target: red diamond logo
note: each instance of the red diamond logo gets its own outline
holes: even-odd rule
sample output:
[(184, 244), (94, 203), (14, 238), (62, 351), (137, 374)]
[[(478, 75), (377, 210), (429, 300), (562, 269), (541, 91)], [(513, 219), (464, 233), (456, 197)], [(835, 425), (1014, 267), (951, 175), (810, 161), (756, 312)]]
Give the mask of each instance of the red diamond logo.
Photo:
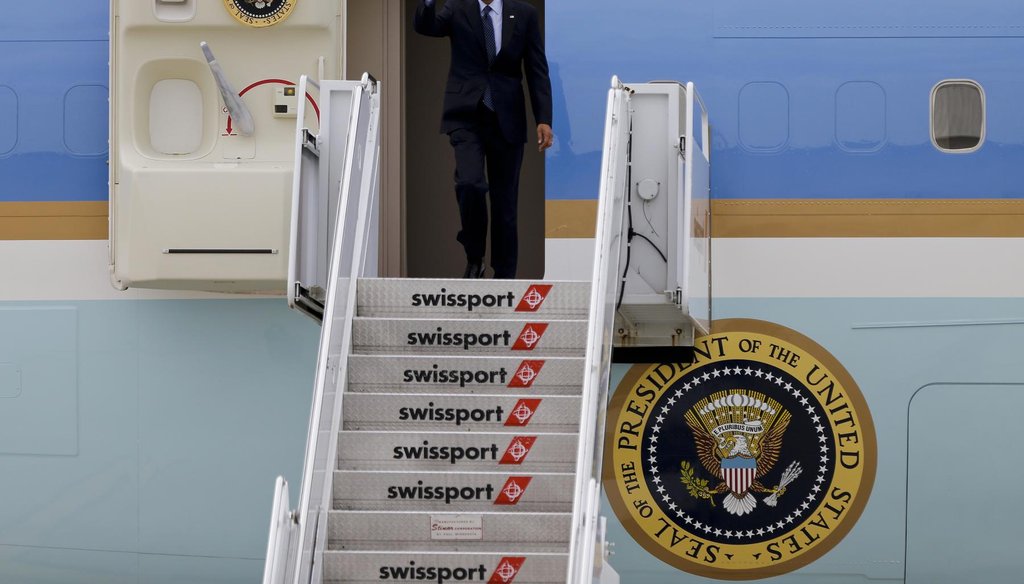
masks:
[(488, 584), (509, 584), (514, 581), (526, 560), (526, 557), (503, 557), (488, 582)]
[(545, 361), (541, 360), (527, 360), (522, 362), (519, 367), (513, 375), (508, 387), (511, 388), (531, 388), (544, 365)]
[(522, 427), (528, 425), (530, 421), (536, 412), (542, 400), (543, 399), (520, 399), (505, 422), (504, 426)]
[(532, 351), (537, 345), (550, 324), (544, 323), (527, 323), (512, 348), (513, 351)]
[(502, 488), (494, 502), (495, 505), (516, 505), (521, 499), (533, 478), (531, 477), (510, 477)]
[(515, 310), (517, 312), (536, 312), (541, 306), (554, 285), (535, 285), (529, 287)]
[(537, 439), (535, 436), (516, 436), (511, 442), (499, 464), (502, 465), (521, 465), (528, 455)]

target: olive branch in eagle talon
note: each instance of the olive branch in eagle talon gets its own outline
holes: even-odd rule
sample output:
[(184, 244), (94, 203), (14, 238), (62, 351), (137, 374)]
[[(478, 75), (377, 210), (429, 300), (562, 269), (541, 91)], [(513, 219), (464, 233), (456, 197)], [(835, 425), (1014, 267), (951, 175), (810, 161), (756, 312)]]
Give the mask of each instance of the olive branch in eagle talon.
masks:
[(708, 489), (709, 481), (705, 479), (699, 479), (695, 477), (695, 473), (691, 464), (686, 461), (682, 461), (680, 466), (681, 474), (680, 478), (690, 495), (699, 500), (707, 500), (711, 503), (712, 507), (716, 506), (712, 496), (721, 492), (721, 486), (715, 489)]

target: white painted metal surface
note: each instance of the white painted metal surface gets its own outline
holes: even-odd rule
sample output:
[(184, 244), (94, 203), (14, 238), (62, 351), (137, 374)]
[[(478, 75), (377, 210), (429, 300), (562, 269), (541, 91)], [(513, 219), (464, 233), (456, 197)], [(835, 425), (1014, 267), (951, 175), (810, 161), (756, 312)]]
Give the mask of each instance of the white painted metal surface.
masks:
[(620, 253), (623, 242), (622, 228), (628, 176), (624, 172), (628, 154), (629, 114), (629, 91), (614, 77), (608, 98), (595, 256), (589, 312), (590, 316), (582, 401), (582, 410), (575, 479), (571, 539), (569, 549), (570, 557), (565, 582), (582, 584), (591, 583), (594, 571), (594, 540), (598, 524), (598, 510), (605, 412), (607, 401), (616, 297), (619, 284)]
[(278, 477), (276, 481), (271, 517), (271, 522), (268, 539), (268, 546), (264, 569), (263, 584), (284, 584), (291, 546), (291, 539), (295, 531), (294, 517), (290, 509), (290, 504), (288, 484), (283, 477)]
[(627, 160), (619, 163), (619, 170), (627, 175), (623, 188), (626, 200), (625, 221), (622, 228), (625, 240), (621, 253), (624, 280), (621, 287), (618, 326), (622, 330), (621, 343), (630, 346), (690, 346), (695, 334), (706, 332), (710, 322), (710, 142), (710, 131), (707, 113), (693, 83), (683, 86), (673, 81), (628, 85), (628, 137), (618, 137), (626, 140)]
[(682, 273), (682, 306), (694, 325), (697, 336), (709, 332), (712, 318), (711, 242), (710, 145), (710, 124), (707, 110), (693, 82), (688, 82), (686, 88), (686, 135), (692, 137), (683, 154), (685, 170), (683, 178), (684, 214), (679, 225), (683, 232), (680, 242), (683, 246), (677, 253), (677, 273)]

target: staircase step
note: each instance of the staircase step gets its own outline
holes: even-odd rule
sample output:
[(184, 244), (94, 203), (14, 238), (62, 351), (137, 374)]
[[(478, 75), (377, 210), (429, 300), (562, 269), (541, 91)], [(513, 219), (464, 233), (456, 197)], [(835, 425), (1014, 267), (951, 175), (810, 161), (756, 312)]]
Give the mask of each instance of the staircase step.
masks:
[(586, 282), (539, 282), (504, 280), (459, 280), (363, 279), (357, 285), (357, 315), (370, 317), (445, 318), (505, 318), (523, 320), (588, 319), (591, 285)]
[(581, 395), (585, 359), (562, 357), (549, 358), (487, 357), (447, 357), (396, 355), (352, 355), (348, 362), (348, 393), (380, 392), (385, 393), (475, 393), (533, 395)]
[(552, 584), (565, 582), (568, 565), (568, 554), (524, 554), (518, 551), (507, 553), (419, 553), (364, 551), (327, 551), (324, 558), (325, 584), (367, 584), (385, 581), (399, 583), (418, 583), (429, 582), (445, 584), (460, 582), (532, 584)]
[(518, 554), (532, 553), (567, 553), (571, 521), (571, 513), (492, 513), (454, 514), (423, 512), (374, 511), (330, 511), (328, 522), (328, 549), (336, 550), (443, 551), (453, 552), (468, 551), (490, 551), (499, 553), (514, 549)]
[(537, 319), (528, 321), (496, 320), (458, 320), (374, 318), (356, 318), (353, 324), (353, 354), (391, 354), (468, 355), (496, 355), (529, 358), (535, 355), (581, 357), (585, 355), (586, 337), (588, 324), (586, 320), (544, 321)]
[(344, 431), (339, 434), (338, 469), (345, 470), (372, 469), (378, 470), (427, 471), (460, 472), (465, 471), (479, 471), (521, 473), (552, 472), (574, 472), (578, 438), (577, 434), (555, 434), (507, 433), (497, 434), (453, 432), (435, 433), (409, 432), (354, 432)]
[(441, 513), (521, 512), (544, 512), (567, 513), (572, 512), (573, 474), (480, 473), (432, 472), (383, 472), (375, 470), (337, 471), (334, 476), (334, 508), (340, 510), (356, 510), (429, 511)]
[(572, 433), (578, 431), (581, 398), (557, 396), (534, 397), (479, 395), (437, 395), (369, 394), (352, 393), (344, 396), (343, 429), (380, 431), (395, 430), (406, 431), (413, 430), (479, 432), (549, 432)]

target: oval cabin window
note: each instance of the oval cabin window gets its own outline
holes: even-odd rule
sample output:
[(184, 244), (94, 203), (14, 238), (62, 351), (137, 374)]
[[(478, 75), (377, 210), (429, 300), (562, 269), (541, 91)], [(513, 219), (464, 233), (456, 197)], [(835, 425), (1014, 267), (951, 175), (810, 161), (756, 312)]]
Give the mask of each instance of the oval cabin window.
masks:
[(931, 110), (931, 136), (934, 144), (940, 151), (963, 153), (972, 152), (981, 147), (985, 136), (985, 97), (983, 89), (975, 82), (967, 80), (952, 80), (940, 82), (932, 91)]

